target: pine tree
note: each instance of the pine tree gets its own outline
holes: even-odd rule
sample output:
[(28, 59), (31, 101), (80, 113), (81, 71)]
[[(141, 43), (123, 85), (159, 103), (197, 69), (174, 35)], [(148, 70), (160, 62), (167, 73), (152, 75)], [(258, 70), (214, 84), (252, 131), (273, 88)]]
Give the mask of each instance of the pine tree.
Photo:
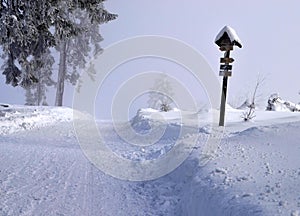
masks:
[(36, 78), (33, 74), (32, 61), (32, 56), (39, 58), (48, 48), (54, 45), (54, 38), (49, 31), (51, 20), (46, 19), (49, 7), (49, 3), (45, 0), (39, 1), (26, 1), (9, 0), (5, 1), (1, 1), (0, 10), (0, 23), (1, 21), (0, 30), (0, 44), (2, 48), (3, 54), (2, 58), (6, 61), (2, 68), (3, 69), (3, 73), (6, 77), (6, 83), (15, 86), (20, 85), (24, 87), (27, 87), (33, 83), (37, 82)]
[(148, 105), (150, 109), (151, 108), (162, 111), (166, 112), (170, 110), (172, 110), (171, 109), (173, 102), (171, 98), (173, 96), (173, 92), (172, 87), (170, 80), (168, 80), (168, 76), (165, 74), (164, 74), (158, 79), (157, 79), (149, 95)]
[(33, 84), (29, 87), (25, 89), (26, 91), (25, 98), (26, 96), (26, 105), (48, 105), (46, 98), (47, 87), (51, 86), (56, 85), (52, 78), (52, 67), (54, 63), (54, 58), (51, 54), (50, 50), (46, 50), (48, 51), (45, 53), (38, 59), (35, 58), (33, 62), (34, 71), (33, 74), (38, 80), (38, 82)]
[[(78, 26), (74, 19), (68, 19), (69, 14), (73, 14), (77, 10), (86, 11), (91, 22), (99, 25), (105, 22), (116, 18), (116, 15), (108, 13), (103, 7), (102, 0), (68, 0), (64, 1), (52, 0), (4, 0), (0, 2), (0, 43), (3, 53), (4, 64), (2, 67), (3, 73), (6, 77), (6, 83), (15, 86), (20, 86), (27, 88), (33, 84), (39, 82), (34, 72), (39, 67), (43, 67), (44, 64), (36, 65), (36, 60), (41, 58), (45, 54), (49, 48), (57, 46), (60, 47), (62, 58), (60, 66), (61, 71), (65, 71), (66, 67), (66, 52), (65, 54), (67, 40), (77, 35), (84, 30)], [(58, 85), (63, 88), (63, 82), (59, 82)], [(65, 73), (61, 77), (64, 82), (65, 79)]]
[(34, 106), (35, 104), (35, 100), (32, 92), (30, 88), (28, 88), (27, 90), (26, 88), (25, 95), (25, 105)]
[[(73, 85), (75, 85), (79, 77), (80, 73), (80, 69), (82, 69), (85, 67), (87, 60), (90, 56), (92, 51), (94, 56), (102, 50), (99, 44), (103, 39), (99, 32), (99, 23), (92, 22), (92, 18), (88, 15), (87, 11), (77, 10), (73, 13), (68, 15), (67, 19), (68, 19), (77, 24), (77, 26), (81, 29), (80, 33), (73, 37), (62, 41), (57, 48), (60, 54), (59, 63), (59, 71), (58, 76), (55, 106), (62, 106), (65, 80)], [(112, 15), (105, 12), (106, 15), (103, 15), (100, 20), (100, 23), (108, 22), (116, 17), (115, 15)], [(101, 10), (105, 11), (102, 4), (98, 6)]]

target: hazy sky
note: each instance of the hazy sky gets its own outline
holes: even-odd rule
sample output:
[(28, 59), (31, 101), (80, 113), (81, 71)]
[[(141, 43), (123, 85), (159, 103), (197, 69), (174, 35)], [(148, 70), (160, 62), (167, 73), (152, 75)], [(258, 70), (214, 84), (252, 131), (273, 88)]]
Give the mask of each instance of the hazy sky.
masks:
[(217, 0), (203, 1), (194, 0), (184, 1), (170, 0), (158, 1), (149, 1), (133, 0), (123, 1), (111, 0), (106, 2), (106, 8), (112, 12), (119, 14), (119, 19), (102, 27), (102, 33), (105, 39), (103, 45), (106, 46), (119, 40), (134, 36), (151, 34), (173, 37), (191, 45), (205, 57), (217, 75), (219, 70), (219, 59), (222, 55), (214, 43), (215, 37), (222, 27), (228, 24), (235, 29), (243, 43), (243, 49), (236, 48), (232, 54), (235, 59), (232, 76), (229, 81), (229, 101), (235, 102), (237, 97), (243, 96), (252, 89), (258, 73), (262, 74), (266, 79), (263, 91), (266, 96), (277, 91), (282, 97), (296, 102), (300, 101), (299, 91), (300, 73), (298, 69), (300, 42), (300, 15), (299, 11), (300, 2), (296, 0), (240, 1), (221, 1)]
[[(219, 31), (226, 25), (233, 26), (243, 43), (243, 49), (236, 48), (231, 55), (235, 60), (233, 68), (233, 75), (229, 81), (229, 101), (236, 103), (252, 89), (259, 72), (267, 78), (262, 90), (266, 97), (272, 93), (277, 92), (285, 99), (296, 102), (300, 101), (299, 91), (300, 73), (298, 69), (300, 42), (299, 38), (300, 32), (300, 15), (299, 11), (300, 2), (296, 0), (240, 1), (225, 1), (213, 0), (207, 1), (191, 0), (185, 1), (173, 0), (155, 1), (137, 0), (107, 0), (105, 4), (106, 9), (119, 15), (118, 19), (101, 27), (101, 33), (105, 40), (102, 44), (104, 48), (123, 39), (143, 35), (157, 35), (166, 36), (178, 39), (190, 45), (203, 55), (217, 76), (219, 71), (219, 58), (223, 55), (214, 44), (214, 40)], [(5, 85), (3, 75), (0, 79), (0, 87), (1, 91), (0, 102), (24, 104), (23, 90)], [(65, 102), (66, 106), (71, 106), (71, 96), (72, 88), (69, 87)], [(48, 103), (53, 104), (53, 98), (54, 92), (52, 92)], [(145, 65), (145, 70), (152, 69)], [(128, 73), (124, 67), (123, 73)], [(138, 67), (143, 70), (141, 63)]]

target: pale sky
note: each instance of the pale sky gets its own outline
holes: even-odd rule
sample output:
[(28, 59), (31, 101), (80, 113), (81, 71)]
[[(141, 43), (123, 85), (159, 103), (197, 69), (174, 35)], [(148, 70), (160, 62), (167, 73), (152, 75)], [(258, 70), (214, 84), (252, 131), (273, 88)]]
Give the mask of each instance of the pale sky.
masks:
[[(300, 102), (299, 90), (300, 74), (298, 70), (300, 39), (299, 41), (300, 29), (299, 21), (300, 17), (300, 2), (296, 0), (239, 1), (235, 0), (224, 1), (214, 0), (206, 1), (190, 0), (186, 1), (172, 0), (157, 1), (131, 0), (124, 1), (116, 0), (107, 0), (105, 4), (106, 9), (119, 15), (118, 19), (101, 26), (101, 33), (105, 40), (101, 43), (103, 48), (124, 39), (144, 35), (157, 35), (171, 37), (188, 44), (202, 54), (217, 76), (219, 72), (219, 58), (223, 55), (214, 43), (215, 37), (224, 26), (228, 25), (235, 29), (243, 44), (243, 49), (236, 48), (231, 54), (235, 60), (233, 67), (233, 75), (229, 80), (229, 87), (228, 92), (229, 102), (236, 103), (252, 89), (258, 73), (266, 77), (265, 84), (262, 90), (266, 97), (275, 92), (279, 93), (282, 98), (296, 102)], [(0, 82), (1, 95), (0, 102), (19, 104), (24, 104), (24, 91), (20, 88), (15, 88), (5, 85), (3, 75), (1, 75)], [(72, 88), (69, 87), (65, 102), (66, 107), (72, 105)], [(53, 104), (54, 91), (49, 98), (49, 103)], [(145, 65), (145, 70), (152, 69)], [(143, 66), (137, 66), (143, 71)], [(162, 70), (168, 70), (165, 66)], [(123, 73), (129, 73), (124, 69)]]
[(192, 46), (204, 56), (218, 76), (219, 60), (222, 54), (214, 43), (214, 39), (223, 26), (228, 25), (235, 29), (243, 43), (243, 49), (236, 48), (232, 54), (234, 59), (233, 74), (229, 81), (229, 101), (246, 93), (252, 88), (259, 72), (266, 77), (266, 79), (263, 92), (267, 95), (277, 91), (283, 98), (296, 102), (300, 101), (298, 93), (300, 89), (299, 81), (300, 75), (298, 71), (298, 54), (300, 46), (300, 27), (299, 23), (300, 17), (300, 2), (296, 0), (240, 1), (236, 0), (222, 1), (217, 0), (203, 1), (194, 0), (184, 1), (172, 0), (154, 1), (129, 0), (125, 1), (110, 0), (106, 2), (106, 8), (112, 12), (119, 14), (119, 19), (102, 27), (102, 33), (105, 39), (103, 45), (106, 46), (119, 40), (140, 35), (161, 35), (176, 38)]

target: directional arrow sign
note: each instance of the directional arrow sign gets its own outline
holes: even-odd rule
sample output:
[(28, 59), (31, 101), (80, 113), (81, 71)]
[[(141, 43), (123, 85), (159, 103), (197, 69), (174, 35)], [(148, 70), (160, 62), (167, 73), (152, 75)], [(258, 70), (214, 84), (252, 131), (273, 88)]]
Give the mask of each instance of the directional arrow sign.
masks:
[(220, 61), (220, 63), (227, 63), (227, 64), (235, 62), (234, 61), (234, 59), (232, 58), (221, 58)]
[(219, 75), (224, 77), (223, 78), (223, 82), (222, 87), (221, 98), (220, 115), (219, 126), (224, 126), (225, 118), (225, 109), (227, 93), (228, 77), (232, 76), (232, 65), (229, 65), (235, 60), (232, 58), (230, 58), (230, 53), (234, 46), (236, 46), (240, 48), (242, 48), (242, 44), (234, 29), (228, 26), (225, 26), (219, 33), (216, 37), (215, 42), (218, 46), (221, 51), (225, 51), (224, 56), (224, 57), (220, 59), (220, 64), (221, 62)]
[(228, 77), (232, 76), (232, 71), (221, 71), (220, 70), (219, 75), (224, 77)]
[(220, 65), (220, 69), (222, 70), (226, 70), (227, 71), (232, 70), (232, 65)]

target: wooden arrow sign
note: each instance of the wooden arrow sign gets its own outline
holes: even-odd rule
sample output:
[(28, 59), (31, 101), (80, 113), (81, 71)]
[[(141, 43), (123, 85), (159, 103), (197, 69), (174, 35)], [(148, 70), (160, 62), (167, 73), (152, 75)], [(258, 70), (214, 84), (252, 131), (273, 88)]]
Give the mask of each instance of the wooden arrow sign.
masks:
[(232, 58), (220, 58), (220, 63), (224, 63), (227, 64), (235, 62), (234, 61), (234, 59)]
[(228, 77), (232, 76), (232, 71), (220, 71), (219, 74), (219, 76)]
[(228, 65), (227, 64), (223, 65), (220, 65), (220, 69), (223, 70), (227, 71), (232, 70), (232, 65)]

